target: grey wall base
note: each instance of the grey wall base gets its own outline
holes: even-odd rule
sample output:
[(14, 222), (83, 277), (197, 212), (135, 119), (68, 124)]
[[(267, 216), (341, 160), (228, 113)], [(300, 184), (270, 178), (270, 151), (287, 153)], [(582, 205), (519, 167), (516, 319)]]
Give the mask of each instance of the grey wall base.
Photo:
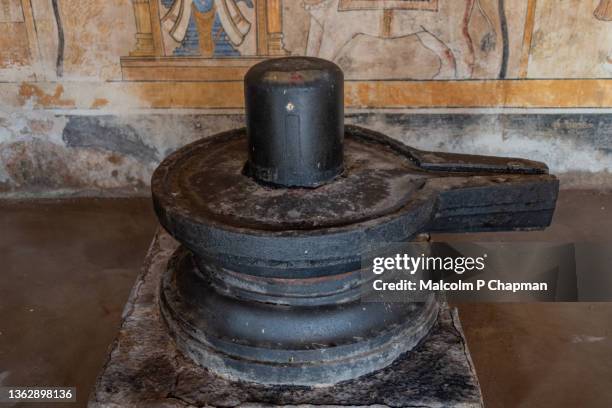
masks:
[(430, 335), (412, 351), (400, 357), (390, 366), (380, 371), (330, 387), (320, 388), (285, 386), (269, 386), (225, 380), (198, 366), (178, 352), (161, 319), (158, 306), (158, 291), (160, 279), (170, 256), (177, 246), (176, 242), (164, 232), (159, 232), (153, 241), (142, 272), (135, 285), (125, 308), (121, 328), (90, 398), (89, 407), (95, 408), (136, 407), (195, 407), (206, 406), (231, 407), (295, 405), (336, 406), (443, 407), (481, 407), (482, 403), (480, 388), (456, 311), (452, 311), (444, 304)]
[[(42, 109), (22, 109), (7, 116), (0, 108), (0, 197), (13, 197), (85, 195), (150, 195), (148, 188), (152, 173), (162, 159), (178, 148), (196, 140), (223, 131), (245, 126), (244, 115), (215, 112), (192, 113), (188, 110), (153, 109), (145, 112), (101, 115), (84, 113), (68, 115)], [(545, 162), (553, 174), (560, 176), (563, 188), (612, 189), (612, 115), (609, 109), (592, 110), (588, 113), (549, 109), (536, 111), (521, 109), (514, 112), (487, 113), (480, 109), (472, 109), (462, 113), (434, 109), (428, 113), (410, 109), (392, 111), (383, 109), (358, 113), (347, 111), (346, 122), (379, 131), (418, 149), (458, 153), (518, 157)]]

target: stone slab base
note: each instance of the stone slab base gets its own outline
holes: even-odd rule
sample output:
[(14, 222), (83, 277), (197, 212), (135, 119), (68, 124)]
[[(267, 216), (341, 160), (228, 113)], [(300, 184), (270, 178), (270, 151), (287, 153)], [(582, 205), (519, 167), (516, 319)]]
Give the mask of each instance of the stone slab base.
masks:
[(387, 368), (331, 387), (317, 388), (299, 386), (268, 386), (242, 382), (234, 382), (219, 377), (192, 362), (177, 350), (161, 319), (158, 304), (159, 283), (167, 262), (178, 244), (168, 235), (161, 230), (154, 238), (141, 273), (133, 289), (123, 313), (123, 321), (118, 335), (111, 347), (109, 355), (90, 398), (89, 407), (96, 408), (135, 407), (199, 407), (203, 406), (236, 407), (303, 405), (318, 406), (447, 407), (482, 407), (482, 398), (478, 382), (456, 311), (442, 305), (440, 314), (429, 336), (410, 352), (403, 355)]

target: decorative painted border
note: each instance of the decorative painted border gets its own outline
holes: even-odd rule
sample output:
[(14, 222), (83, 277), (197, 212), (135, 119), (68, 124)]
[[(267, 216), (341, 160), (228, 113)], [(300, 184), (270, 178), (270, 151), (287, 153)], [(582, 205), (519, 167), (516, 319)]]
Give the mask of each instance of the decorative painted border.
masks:
[[(612, 79), (576, 79), (566, 80), (543, 79), (535, 80), (405, 81), (345, 81), (345, 102), (347, 108), (574, 108), (612, 108)], [(102, 83), (76, 82), (0, 83), (0, 94), (5, 95), (2, 102), (22, 106), (31, 106), (35, 109), (97, 109), (114, 110), (157, 108), (200, 109), (242, 109), (244, 97), (242, 81), (190, 81), (174, 82), (152, 81), (122, 81)]]
[(438, 0), (340, 0), (338, 8), (341, 11), (364, 9), (373, 9), (377, 10), (386, 9), (422, 10), (437, 11), (438, 9)]

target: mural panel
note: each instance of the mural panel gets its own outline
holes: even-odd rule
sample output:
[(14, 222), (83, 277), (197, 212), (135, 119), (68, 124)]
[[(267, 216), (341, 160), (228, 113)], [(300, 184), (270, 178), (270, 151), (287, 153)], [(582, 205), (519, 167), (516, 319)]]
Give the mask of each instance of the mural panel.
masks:
[[(131, 56), (182, 57), (195, 57), (211, 59), (289, 55), (309, 55), (336, 61), (346, 70), (348, 78), (371, 79), (461, 79), (505, 77), (508, 57), (508, 35), (503, 29), (505, 14), (496, 0), (303, 0), (299, 5), (303, 10), (283, 8), (281, 0), (138, 0), (134, 0), (138, 31), (137, 48)], [(145, 79), (145, 60), (138, 61), (125, 59), (124, 79)], [(309, 21), (298, 41), (288, 45), (282, 40), (291, 27), (300, 26), (304, 18)], [(197, 63), (191, 59), (190, 71), (179, 69), (180, 61), (173, 73), (180, 79), (193, 78)], [(202, 67), (234, 66), (238, 63), (200, 61)], [(386, 62), (383, 64), (362, 64), (364, 60)], [(209, 78), (202, 69), (202, 79)]]
[(612, 73), (608, 59), (612, 50), (612, 0), (568, 0), (561, 3), (555, 0), (538, 0), (537, 4), (533, 36), (529, 58), (528, 77), (533, 78), (578, 78), (611, 77)]
[(225, 57), (233, 57), (243, 55), (255, 55), (254, 27), (254, 6), (252, 0), (243, 0), (236, 3), (231, 1), (197, 0), (161, 0), (161, 4), (168, 10), (161, 19), (163, 33), (180, 45), (172, 50), (173, 55), (180, 56)]
[[(542, 79), (567, 80), (612, 79), (612, 0), (81, 0), (76, 8), (72, 0), (0, 0), (0, 78), (4, 83), (25, 81), (60, 81), (63, 90), (72, 88), (65, 82), (85, 82), (109, 89), (115, 86), (108, 82), (159, 83), (174, 87), (158, 94), (154, 85), (135, 85), (138, 95), (130, 95), (136, 105), (144, 93), (146, 106), (166, 106), (184, 100), (184, 106), (200, 107), (203, 96), (196, 100), (179, 93), (184, 83), (217, 82), (217, 88), (206, 88), (206, 95), (215, 96), (209, 102), (223, 99), (224, 106), (238, 106), (236, 102), (226, 102), (216, 89), (232, 90), (231, 95), (240, 95), (239, 83), (250, 66), (266, 58), (296, 54), (330, 59), (341, 65), (348, 80), (355, 81), (349, 100), (365, 101), (358, 106), (414, 106), (407, 96), (414, 88), (449, 95), (449, 101), (430, 101), (427, 106), (474, 106), (474, 99), (509, 102), (510, 95), (497, 95), (510, 90), (537, 89), (520, 83), (497, 83), (500, 80)], [(547, 92), (556, 92), (553, 101), (563, 101), (568, 84), (541, 82), (536, 85)], [(472, 93), (482, 93), (482, 87), (492, 94), (479, 99), (475, 96), (467, 103), (455, 89), (465, 89), (459, 82), (474, 83)], [(384, 81), (396, 81), (387, 93), (389, 103), (379, 102), (378, 95), (370, 95), (388, 85)], [(539, 98), (537, 105), (548, 104), (546, 95), (526, 95), (532, 99)], [(593, 90), (601, 83), (580, 84)], [(100, 99), (113, 99), (111, 90)], [(107, 106), (96, 102), (92, 106)]]
[[(497, 11), (483, 0), (424, 2), (430, 6), (420, 6), (415, 2), (401, 2), (367, 1), (372, 6), (379, 2), (379, 7), (364, 8), (360, 7), (343, 8), (342, 0), (324, 0), (315, 5), (308, 6), (311, 16), (306, 54), (336, 61), (347, 49), (359, 42), (377, 39), (377, 46), (370, 51), (383, 60), (393, 60), (394, 56), (389, 52), (390, 40), (406, 39), (414, 35), (423, 48), (434, 54), (437, 59), (433, 66), (432, 79), (468, 79), (474, 77), (474, 68), (477, 48), (485, 54), (497, 53), (497, 61), (501, 62), (504, 38), (499, 38), (493, 20)], [(476, 13), (488, 23), (477, 29), (471, 23)], [(409, 75), (403, 75), (400, 71), (398, 79), (410, 79)], [(371, 72), (371, 78), (378, 78), (377, 72)], [(405, 65), (416, 61), (404, 60)], [(494, 73), (489, 73), (488, 77), (495, 77)], [(361, 6), (364, 2), (357, 2)], [(403, 3), (405, 7), (399, 7)]]

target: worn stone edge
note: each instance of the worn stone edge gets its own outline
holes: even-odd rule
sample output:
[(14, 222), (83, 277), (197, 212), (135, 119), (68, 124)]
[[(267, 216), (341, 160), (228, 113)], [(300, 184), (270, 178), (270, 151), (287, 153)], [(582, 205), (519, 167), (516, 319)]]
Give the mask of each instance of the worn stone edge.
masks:
[(479, 405), (475, 405), (474, 407), (484, 407), (484, 402), (483, 398), (482, 391), (476, 370), (475, 366), (472, 359), (467, 342), (460, 320), (458, 309), (455, 307), (450, 308), (451, 322), (453, 326), (458, 333), (461, 339), (465, 356), (470, 370), (475, 381), (475, 384), (478, 391), (479, 397)]
[(87, 407), (94, 408), (100, 407), (109, 408), (116, 406), (117, 408), (121, 405), (102, 403), (96, 399), (97, 395), (97, 387), (103, 377), (105, 376), (109, 366), (113, 359), (114, 353), (118, 348), (120, 334), (124, 329), (128, 322), (128, 318), (132, 313), (138, 299), (138, 295), (152, 264), (156, 254), (160, 248), (160, 229), (158, 228), (155, 233), (152, 241), (147, 251), (145, 258), (135, 282), (131, 289), (126, 303), (122, 311), (121, 318), (121, 322), (114, 339), (107, 348), (106, 359), (94, 383), (94, 388), (90, 390)]

